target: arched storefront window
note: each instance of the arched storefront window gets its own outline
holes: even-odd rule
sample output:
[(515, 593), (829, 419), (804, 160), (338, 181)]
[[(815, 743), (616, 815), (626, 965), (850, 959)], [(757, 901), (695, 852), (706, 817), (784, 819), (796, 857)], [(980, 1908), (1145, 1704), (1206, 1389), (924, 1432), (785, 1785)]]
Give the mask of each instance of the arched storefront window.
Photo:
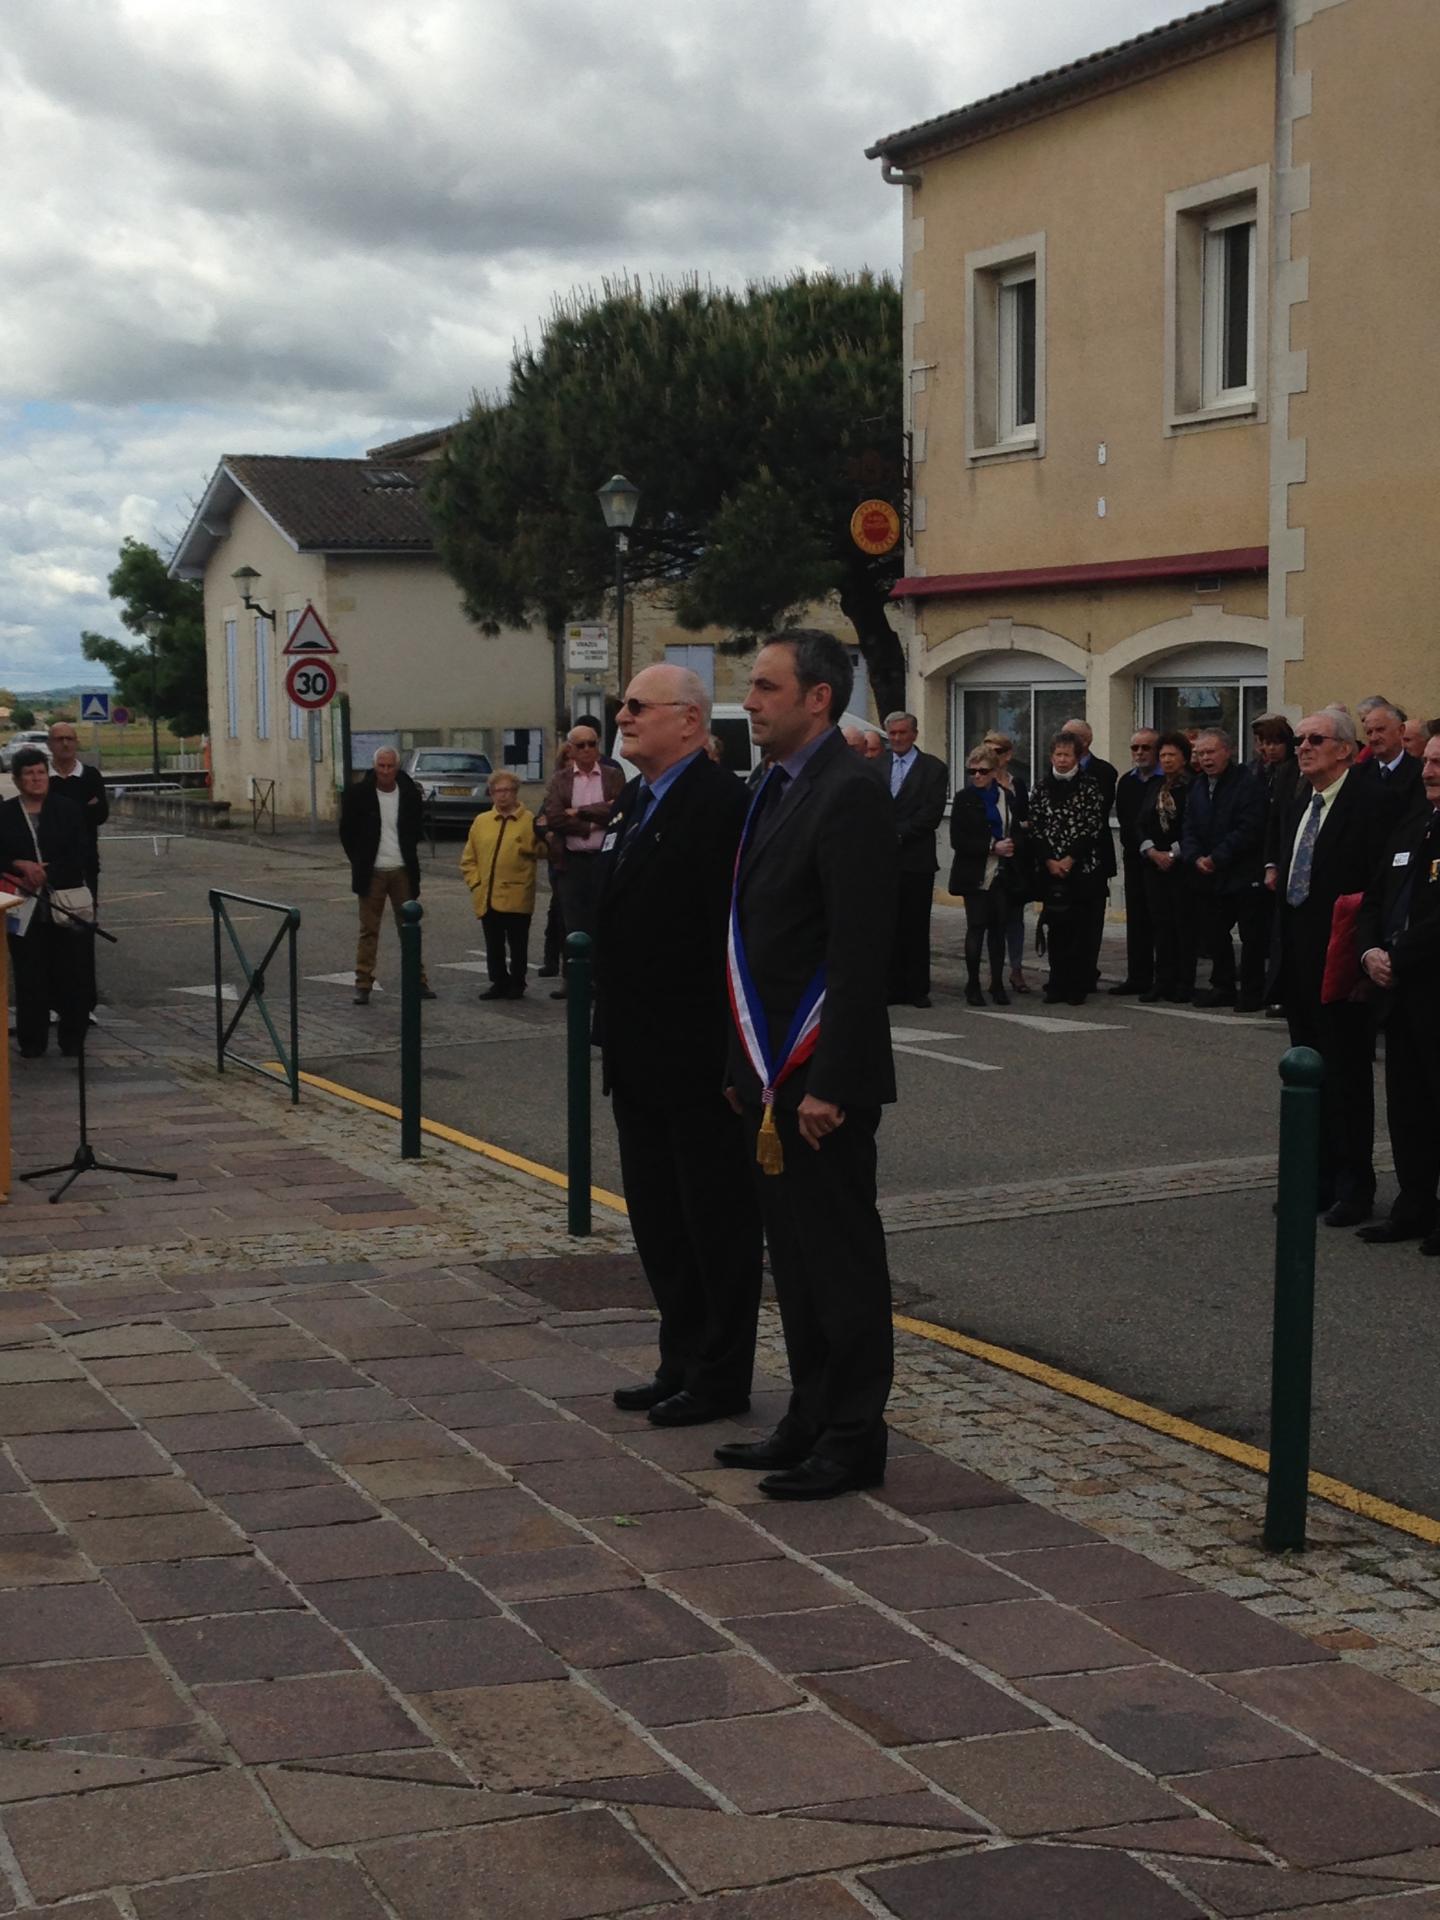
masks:
[(968, 663), (950, 680), (950, 769), (952, 789), (963, 784), (965, 759), (988, 730), (1001, 730), (1015, 741), (1014, 770), (1029, 781), (1035, 768), (1043, 765), (1049, 740), (1068, 717), (1085, 717), (1085, 680), (1041, 655), (1014, 651), (986, 655)]
[(1267, 657), (1263, 649), (1241, 645), (1218, 645), (1213, 647), (1188, 649), (1154, 664), (1137, 683), (1137, 717), (1140, 723), (1194, 735), (1200, 728), (1218, 726), (1230, 733), (1243, 757), (1249, 752), (1251, 724), (1267, 708)]

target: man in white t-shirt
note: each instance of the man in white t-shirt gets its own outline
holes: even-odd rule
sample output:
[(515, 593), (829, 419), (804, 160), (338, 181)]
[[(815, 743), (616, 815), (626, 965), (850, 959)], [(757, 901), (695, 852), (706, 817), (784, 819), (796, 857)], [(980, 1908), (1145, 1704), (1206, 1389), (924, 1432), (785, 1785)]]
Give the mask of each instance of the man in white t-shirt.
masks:
[[(397, 750), (384, 746), (375, 752), (373, 770), (341, 796), (340, 839), (351, 864), (352, 887), (359, 900), (359, 932), (355, 970), (355, 1005), (368, 1005), (373, 986), (378, 937), (388, 901), (399, 929), (403, 903), (420, 895), (419, 845), (422, 826), (422, 801), (418, 787), (400, 768)], [(436, 998), (421, 968), (421, 997)]]

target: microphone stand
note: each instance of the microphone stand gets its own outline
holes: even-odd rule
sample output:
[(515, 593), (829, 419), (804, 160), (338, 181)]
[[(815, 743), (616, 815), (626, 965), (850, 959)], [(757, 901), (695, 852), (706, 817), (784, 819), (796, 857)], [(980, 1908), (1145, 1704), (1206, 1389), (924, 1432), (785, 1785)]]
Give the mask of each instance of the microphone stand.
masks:
[[(67, 1162), (23, 1172), (18, 1177), (27, 1182), (61, 1173), (67, 1176), (48, 1197), (49, 1204), (56, 1204), (72, 1184), (85, 1172), (113, 1173), (172, 1181), (179, 1179), (177, 1173), (120, 1164), (102, 1159), (91, 1146), (88, 1136), (86, 1061), (88, 1025), (82, 1030), (77, 1056), (79, 1140), (72, 1158)], [(14, 884), (20, 893), (37, 901), (46, 900), (52, 913), (61, 914), (85, 933), (118, 945), (116, 936), (99, 926), (98, 922), (74, 911), (55, 900), (52, 888), (36, 889), (27, 887), (11, 875), (8, 884)]]

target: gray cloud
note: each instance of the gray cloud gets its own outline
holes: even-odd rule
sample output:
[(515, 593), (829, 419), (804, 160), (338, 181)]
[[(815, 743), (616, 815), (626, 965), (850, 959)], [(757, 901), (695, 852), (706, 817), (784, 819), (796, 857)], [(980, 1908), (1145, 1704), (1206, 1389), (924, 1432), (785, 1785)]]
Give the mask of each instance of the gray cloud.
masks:
[(0, 270), (0, 680), (77, 672), (79, 628), (110, 624), (102, 585), (124, 531), (164, 541), (223, 450), (342, 451), (455, 414), (473, 389), (502, 385), (512, 340), (542, 321), (555, 295), (621, 271), (738, 281), (806, 266), (893, 266), (899, 255), (899, 201), (861, 151), (870, 139), (1146, 27), (1181, 9), (1150, 0), (892, 0), (879, 16), (869, 0), (640, 0), (624, 12), (588, 0), (190, 0), (8, 0), (0, 59), (0, 168), (8, 184)]

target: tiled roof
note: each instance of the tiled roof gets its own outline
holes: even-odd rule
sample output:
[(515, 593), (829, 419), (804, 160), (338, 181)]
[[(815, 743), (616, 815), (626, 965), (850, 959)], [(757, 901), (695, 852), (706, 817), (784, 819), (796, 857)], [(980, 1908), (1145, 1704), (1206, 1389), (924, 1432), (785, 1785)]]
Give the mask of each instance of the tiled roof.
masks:
[(946, 112), (877, 140), (865, 150), (867, 157), (895, 160), (929, 146), (943, 146), (948, 138), (961, 139), (976, 135), (1013, 115), (1060, 103), (1066, 96), (1134, 76), (1156, 62), (1163, 64), (1230, 27), (1259, 21), (1274, 12), (1275, 0), (1222, 0), (1120, 43), (1048, 71), (956, 110)]
[(423, 485), (432, 468), (420, 461), (245, 455), (224, 457), (221, 465), (301, 551), (386, 550), (433, 552), (433, 532), (424, 506)]
[(369, 458), (390, 461), (409, 459), (431, 454), (440, 450), (460, 423), (425, 430), (366, 450)]

